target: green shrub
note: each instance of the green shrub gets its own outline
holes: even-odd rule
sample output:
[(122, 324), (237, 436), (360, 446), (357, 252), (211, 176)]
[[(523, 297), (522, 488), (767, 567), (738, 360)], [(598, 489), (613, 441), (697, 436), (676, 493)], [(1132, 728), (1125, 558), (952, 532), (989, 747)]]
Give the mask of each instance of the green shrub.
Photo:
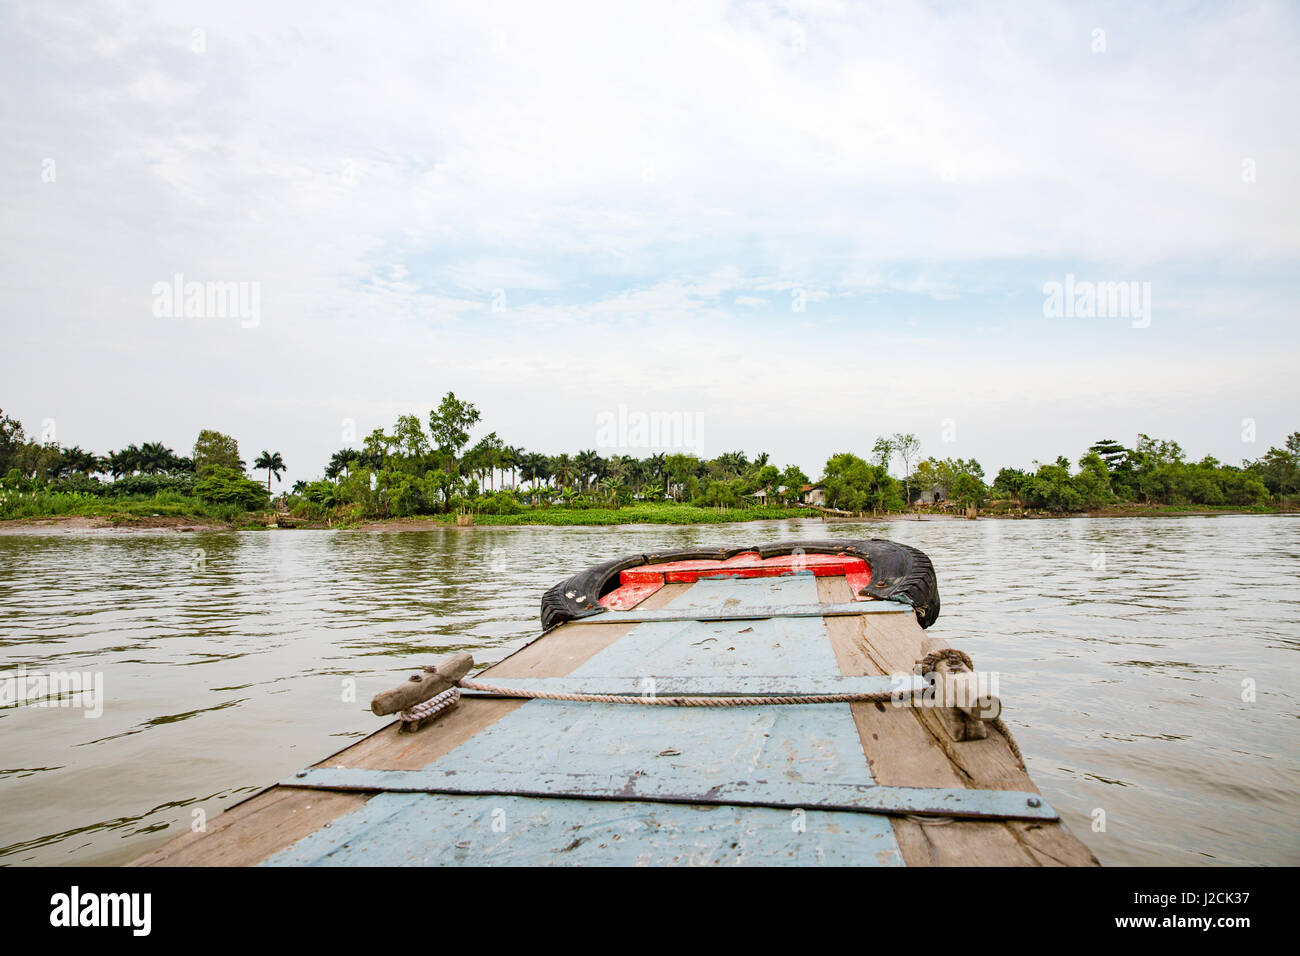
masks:
[[(144, 474), (123, 476), (112, 482), (100, 486), (102, 494), (109, 497), (123, 497), (152, 496), (164, 491), (169, 491), (188, 497), (196, 494), (197, 478), (192, 474)], [(234, 474), (240, 474), (230, 469), (225, 470)]]
[(194, 486), (194, 494), (202, 500), (219, 505), (237, 505), (245, 510), (255, 510), (267, 508), (268, 498), (266, 489), (263, 485), (250, 479), (234, 469), (218, 466), (212, 466), (203, 478), (198, 480)]
[(497, 515), (514, 515), (522, 513), (525, 509), (511, 493), (499, 491), (476, 500), (473, 505), (474, 512), (478, 514)]

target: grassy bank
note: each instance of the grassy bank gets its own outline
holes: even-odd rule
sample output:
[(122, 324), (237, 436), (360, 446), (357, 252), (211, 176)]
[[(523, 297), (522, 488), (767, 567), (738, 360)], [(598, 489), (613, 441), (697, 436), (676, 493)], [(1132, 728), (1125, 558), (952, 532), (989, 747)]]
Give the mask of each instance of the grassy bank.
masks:
[(135, 524), (143, 519), (160, 518), (180, 518), (202, 523), (240, 527), (267, 524), (265, 515), (231, 504), (217, 504), (167, 491), (151, 496), (125, 497), (104, 497), (78, 492), (57, 492), (45, 490), (22, 492), (0, 489), (0, 520), (27, 521), (69, 517), (99, 518), (110, 524)]
[[(148, 519), (183, 519), (199, 524), (232, 527), (264, 527), (272, 520), (273, 512), (247, 511), (234, 504), (217, 504), (169, 491), (152, 496), (108, 498), (88, 494), (44, 491), (20, 492), (0, 490), (0, 521), (25, 522), (65, 518), (101, 519), (107, 525), (133, 525)], [(542, 525), (559, 526), (642, 524), (686, 525), (723, 523), (816, 516), (805, 509), (773, 506), (723, 509), (672, 503), (635, 505), (616, 508), (525, 507), (513, 514), (474, 514), (476, 526)], [(421, 515), (402, 518), (372, 518), (361, 515), (355, 508), (342, 507), (331, 512), (312, 516), (296, 515), (295, 526), (305, 528), (352, 528), (444, 525), (456, 526), (456, 514)]]
[[(771, 506), (763, 507), (720, 509), (682, 504), (648, 504), (613, 508), (568, 508), (564, 507), (530, 508), (515, 514), (477, 514), (473, 516), (474, 526), (516, 526), (520, 525), (589, 526), (639, 524), (683, 525), (728, 523), (762, 520), (817, 517), (806, 509)], [(455, 515), (436, 515), (390, 520), (379, 524), (397, 526), (406, 523), (424, 523), (455, 524)], [(360, 522), (360, 527), (377, 522)]]
[[(183, 527), (187, 525), (231, 529), (265, 529), (274, 519), (272, 511), (247, 511), (235, 504), (216, 504), (166, 491), (150, 497), (106, 498), (77, 493), (0, 491), (0, 527), (39, 522), (85, 519), (88, 527)], [(642, 524), (683, 525), (724, 524), (759, 520), (814, 519), (822, 516), (815, 509), (773, 506), (725, 509), (674, 503), (653, 503), (612, 508), (526, 507), (513, 514), (474, 514), (473, 526), (606, 526)], [(1079, 517), (1144, 517), (1231, 514), (1277, 514), (1298, 512), (1296, 505), (1261, 505), (1246, 507), (1191, 505), (1114, 505), (1092, 511), (1068, 513), (1027, 510), (1000, 502), (996, 507), (980, 511), (979, 518), (1036, 519)], [(303, 529), (412, 530), (456, 526), (456, 514), (421, 515), (408, 517), (368, 518), (347, 507), (309, 519), (299, 515), (292, 526)], [(841, 517), (839, 521), (892, 521), (916, 517), (915, 512)], [(920, 516), (959, 518), (959, 513), (923, 509)]]
[(1006, 503), (999, 502), (995, 507), (980, 511), (979, 517), (1036, 518), (1102, 517), (1144, 517), (1204, 515), (1261, 514), (1280, 514), (1297, 513), (1300, 509), (1294, 503), (1245, 505), (1165, 504), (1118, 503), (1091, 510), (1074, 512), (1057, 512), (1026, 509)]

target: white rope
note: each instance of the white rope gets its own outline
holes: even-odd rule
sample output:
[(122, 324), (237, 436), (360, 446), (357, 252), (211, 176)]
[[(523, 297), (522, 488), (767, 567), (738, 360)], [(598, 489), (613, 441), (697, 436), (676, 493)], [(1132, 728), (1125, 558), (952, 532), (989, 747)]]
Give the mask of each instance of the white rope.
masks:
[(461, 695), (459, 689), (453, 687), (400, 713), (401, 720), (408, 723), (422, 720), (454, 705), (460, 700)]

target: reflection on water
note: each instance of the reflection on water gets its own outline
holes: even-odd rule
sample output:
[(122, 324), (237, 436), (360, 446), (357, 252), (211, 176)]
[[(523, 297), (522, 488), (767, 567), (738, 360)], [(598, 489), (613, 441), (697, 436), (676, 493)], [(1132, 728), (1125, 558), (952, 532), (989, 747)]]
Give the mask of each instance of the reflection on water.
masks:
[[(815, 537), (889, 537), (922, 547), (938, 568), (944, 611), (932, 632), (970, 652), (979, 668), (998, 671), (1007, 714), (1040, 788), (1105, 864), (1299, 864), (1300, 761), (1295, 730), (1300, 711), (1300, 595), (1295, 588), (1300, 521), (1284, 517), (1029, 521), (905, 521), (857, 526), (788, 522), (699, 528), (487, 528), (388, 533), (321, 531), (163, 535), (92, 533), (43, 537), (0, 537), (0, 670), (102, 672), (106, 698), (101, 718), (88, 720), (78, 708), (0, 708), (0, 864), (124, 863), (272, 782), (377, 728), (367, 702), (413, 666), (452, 650), (470, 650), (478, 661), (497, 660), (535, 632), (539, 593), (573, 570), (614, 555), (657, 548)], [(1253, 680), (1255, 702), (1242, 699)]]

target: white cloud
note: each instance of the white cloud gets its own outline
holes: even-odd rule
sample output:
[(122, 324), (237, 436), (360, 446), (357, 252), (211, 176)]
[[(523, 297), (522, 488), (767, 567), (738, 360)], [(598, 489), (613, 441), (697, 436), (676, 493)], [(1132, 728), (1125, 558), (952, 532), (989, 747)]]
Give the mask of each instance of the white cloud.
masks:
[[(1042, 435), (1089, 434), (1099, 399), (1158, 420), (1170, 394), (1208, 416), (1230, 398), (1286, 420), (1286, 364), (1294, 365), (1298, 190), (1294, 10), (1268, 3), (1230, 10), (980, 6), (948, 9), (850, 4), (440, 4), (395, 15), (356, 5), (130, 3), (76, 6), (10, 5), (0, 21), (0, 204), (4, 406), (39, 420), (53, 408), (101, 449), (166, 432), (173, 445), (221, 422), (252, 444), (283, 444), (295, 478), (311, 474), (334, 446), (341, 413), (382, 425), (406, 402), (425, 408), (450, 387), (492, 409), (492, 425), (518, 442), (580, 443), (590, 401), (701, 410), (718, 442), (766, 447), (816, 467), (828, 446), (940, 413), (985, 416), (985, 439), (1010, 457), (1044, 453)], [(1157, 280), (1157, 320), (1144, 340), (1103, 325), (1042, 326), (1038, 287), (1068, 271), (1109, 280)], [(258, 331), (152, 320), (148, 289), (178, 271), (197, 279), (261, 282), (265, 319)], [(851, 427), (816, 420), (822, 398), (864, 411)], [(777, 401), (760, 385), (782, 375), (817, 387)], [(1088, 49), (1096, 24), (1107, 28), (1107, 53)], [(44, 158), (58, 163), (55, 183), (40, 181)], [(1257, 181), (1242, 182), (1243, 159), (1255, 161)], [(1226, 344), (1216, 326), (1246, 333)], [(797, 292), (808, 311), (786, 313)]]

